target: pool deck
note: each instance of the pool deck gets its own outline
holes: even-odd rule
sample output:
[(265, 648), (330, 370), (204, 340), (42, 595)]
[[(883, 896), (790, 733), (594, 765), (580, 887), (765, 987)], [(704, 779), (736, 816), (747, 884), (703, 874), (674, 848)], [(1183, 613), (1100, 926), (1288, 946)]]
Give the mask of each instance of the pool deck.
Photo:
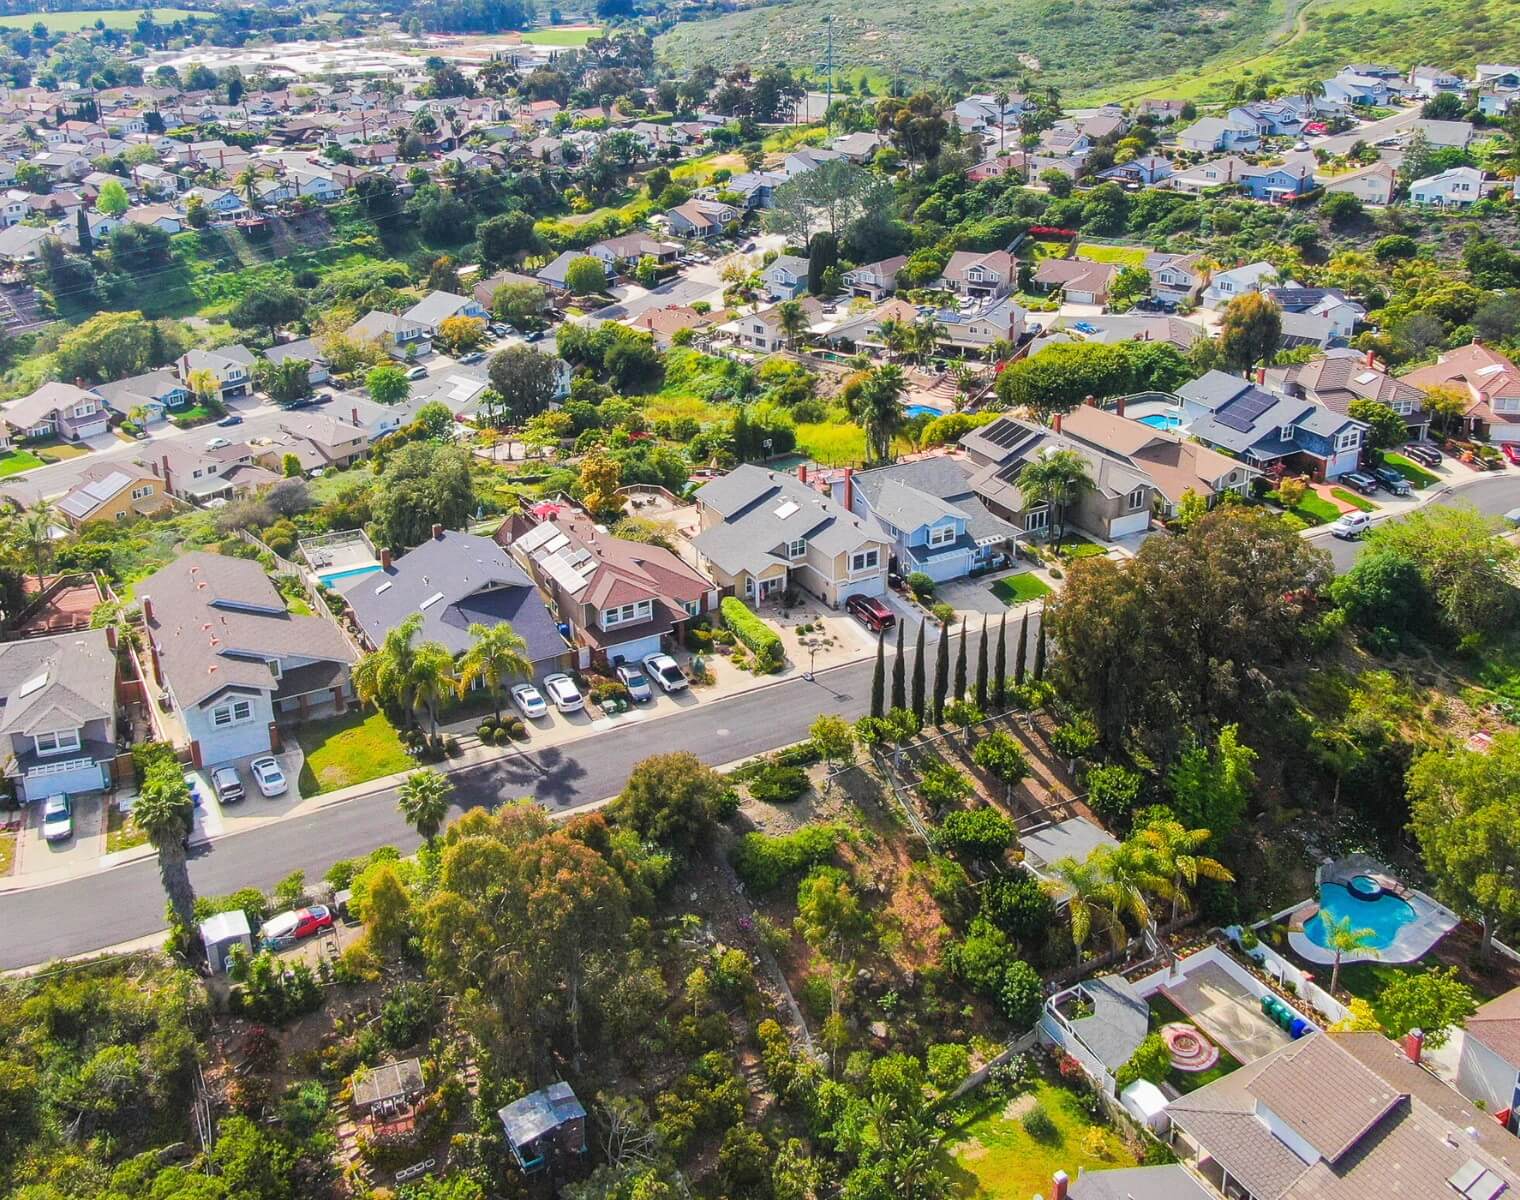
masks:
[[(1440, 939), (1460, 924), (1460, 918), (1453, 912), (1422, 892), (1403, 889), (1406, 893), (1403, 897), (1414, 911), (1414, 919), (1402, 926), (1390, 944), (1375, 951), (1346, 953), (1341, 956), (1341, 965), (1371, 961), (1394, 963), (1414, 962), (1424, 957)], [(1310, 901), (1291, 916), (1288, 937), (1289, 946), (1303, 960), (1322, 965), (1333, 965), (1336, 957), (1334, 952), (1314, 942), (1304, 931), (1304, 924), (1318, 915), (1319, 903)], [(1329, 878), (1325, 882), (1341, 883), (1339, 879)]]

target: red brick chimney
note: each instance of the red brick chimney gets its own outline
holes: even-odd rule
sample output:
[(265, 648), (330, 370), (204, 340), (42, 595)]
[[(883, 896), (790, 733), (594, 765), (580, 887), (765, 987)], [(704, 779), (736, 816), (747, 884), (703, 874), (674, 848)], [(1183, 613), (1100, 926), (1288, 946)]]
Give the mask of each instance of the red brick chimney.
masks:
[(1051, 1200), (1067, 1200), (1069, 1182), (1069, 1178), (1066, 1172), (1059, 1170), (1052, 1175)]
[(141, 599), (141, 609), (145, 623), (151, 625), (153, 621), (154, 613), (153, 605), (151, 597), (145, 595)]
[(1265, 378), (1266, 368), (1264, 365), (1256, 368), (1255, 377), (1256, 386), (1261, 387), (1265, 385)]
[(1097, 407), (1097, 401), (1095, 396), (1089, 393), (1084, 399), (1084, 404), (1090, 406)]
[(351, 409), (352, 424), (357, 427), (361, 425), (359, 415), (359, 411), (356, 406)]
[(439, 523), (432, 524), (432, 537), (436, 540), (442, 540), (444, 531), (444, 526)]
[(1413, 1064), (1417, 1065), (1421, 1064), (1425, 1037), (1421, 1029), (1416, 1028), (1409, 1031), (1400, 1042), (1406, 1055)]
[(1366, 365), (1369, 369), (1375, 367), (1376, 361), (1375, 352), (1370, 348), (1366, 353)]
[(1063, 415), (1060, 413), (1056, 413), (1053, 418), (1052, 427), (1054, 433), (1059, 434), (1062, 432), (1062, 419)]
[(105, 625), (105, 631), (106, 641), (109, 648), (113, 651), (117, 649), (117, 631), (115, 625)]
[(808, 471), (807, 464), (804, 463), (798, 466), (798, 476), (799, 482), (806, 485), (808, 481)]
[(847, 467), (844, 470), (844, 505), (847, 510), (853, 512), (853, 468)]
[(383, 547), (380, 551), (380, 561), (382, 569), (389, 570), (392, 564), (392, 549)]
[(1116, 415), (1122, 417), (1125, 415), (1126, 397), (1122, 395), (1117, 398), (1116, 405)]

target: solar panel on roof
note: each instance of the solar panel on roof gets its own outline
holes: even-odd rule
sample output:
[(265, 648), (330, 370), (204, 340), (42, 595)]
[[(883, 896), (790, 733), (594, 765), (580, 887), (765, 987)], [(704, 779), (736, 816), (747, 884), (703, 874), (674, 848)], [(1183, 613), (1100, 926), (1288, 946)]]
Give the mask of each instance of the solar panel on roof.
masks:
[(587, 581), (575, 568), (558, 556), (550, 556), (542, 561), (543, 568), (559, 585), (572, 595), (585, 588)]
[(546, 522), (533, 528), (516, 540), (515, 546), (529, 553), (537, 549), (558, 534), (558, 530), (552, 525)]
[(1011, 419), (1003, 418), (987, 426), (983, 431), (983, 436), (994, 444), (1004, 448), (1009, 448), (1028, 435), (1027, 429)]
[(542, 550), (544, 554), (552, 554), (557, 552), (570, 544), (568, 537), (563, 534), (556, 531), (555, 536), (542, 546)]

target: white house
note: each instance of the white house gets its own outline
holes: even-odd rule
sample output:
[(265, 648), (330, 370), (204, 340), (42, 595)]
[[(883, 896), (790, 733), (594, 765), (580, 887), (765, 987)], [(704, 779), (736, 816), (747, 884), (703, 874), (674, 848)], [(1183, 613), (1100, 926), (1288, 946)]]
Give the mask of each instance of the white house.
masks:
[(1202, 304), (1209, 309), (1222, 309), (1238, 296), (1251, 292), (1258, 292), (1278, 281), (1276, 268), (1265, 262), (1257, 262), (1228, 270), (1216, 272), (1202, 295)]
[(1456, 167), (1413, 182), (1410, 187), (1410, 198), (1412, 203), (1447, 208), (1467, 208), (1483, 197), (1484, 175), (1480, 169), (1468, 167)]

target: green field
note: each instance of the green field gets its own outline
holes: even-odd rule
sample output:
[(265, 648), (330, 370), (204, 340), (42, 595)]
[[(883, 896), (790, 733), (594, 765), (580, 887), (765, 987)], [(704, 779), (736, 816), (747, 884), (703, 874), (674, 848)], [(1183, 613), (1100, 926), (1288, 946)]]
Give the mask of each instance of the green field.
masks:
[(564, 47), (582, 47), (595, 38), (601, 36), (602, 30), (598, 28), (548, 28), (524, 34), (522, 40), (528, 44)]
[(297, 728), (296, 737), (305, 756), (298, 784), (302, 796), (307, 797), (344, 788), (372, 779), (409, 770), (416, 764), (403, 748), (395, 730), (381, 713), (352, 710), (343, 716), (305, 723)]
[[(0, 16), (0, 27), (29, 29), (39, 21), (51, 32), (55, 34), (76, 32), (95, 27), (97, 20), (103, 21), (106, 28), (113, 30), (134, 30), (143, 9), (136, 8), (131, 10), (97, 11), (72, 10), (6, 15)], [(160, 23), (196, 18), (209, 19), (208, 14), (177, 8), (150, 8), (155, 20)]]

